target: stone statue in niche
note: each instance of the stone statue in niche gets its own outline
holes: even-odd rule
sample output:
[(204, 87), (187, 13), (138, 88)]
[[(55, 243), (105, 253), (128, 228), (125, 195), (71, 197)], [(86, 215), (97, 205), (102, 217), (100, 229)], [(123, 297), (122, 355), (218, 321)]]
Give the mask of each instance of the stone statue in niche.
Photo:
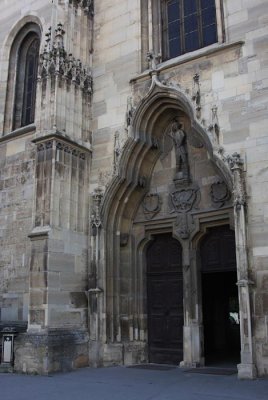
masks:
[(186, 135), (182, 127), (182, 124), (175, 120), (174, 120), (171, 125), (169, 134), (172, 139), (175, 148), (176, 160), (176, 172), (174, 180), (176, 182), (174, 183), (185, 184), (189, 182), (189, 169), (187, 149), (186, 140)]

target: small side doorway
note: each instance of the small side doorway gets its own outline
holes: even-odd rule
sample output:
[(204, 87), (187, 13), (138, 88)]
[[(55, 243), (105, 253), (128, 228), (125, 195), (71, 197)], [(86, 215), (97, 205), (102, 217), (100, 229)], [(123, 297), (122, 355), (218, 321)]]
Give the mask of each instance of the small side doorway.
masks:
[(182, 263), (182, 251), (180, 243), (173, 238), (171, 234), (160, 234), (155, 236), (154, 240), (147, 250), (147, 299), (148, 321), (148, 340), (149, 362), (153, 363), (168, 364), (178, 364), (183, 358), (183, 286)]
[(202, 289), (203, 322), (204, 330), (204, 353), (206, 365), (214, 365), (225, 366), (238, 364), (240, 356), (240, 339), (239, 310), (237, 280), (234, 232), (229, 229), (230, 228), (225, 226), (218, 228), (213, 228), (201, 244), (201, 267)]

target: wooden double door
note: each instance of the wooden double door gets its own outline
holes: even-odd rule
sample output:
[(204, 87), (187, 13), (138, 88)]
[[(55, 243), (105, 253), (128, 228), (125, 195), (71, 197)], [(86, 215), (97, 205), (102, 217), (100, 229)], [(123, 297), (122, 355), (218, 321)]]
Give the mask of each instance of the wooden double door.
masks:
[(171, 234), (156, 235), (154, 240), (147, 250), (147, 299), (148, 321), (148, 340), (149, 362), (165, 364), (178, 364), (183, 358), (183, 285), (182, 262), (182, 250), (179, 242), (173, 238)]

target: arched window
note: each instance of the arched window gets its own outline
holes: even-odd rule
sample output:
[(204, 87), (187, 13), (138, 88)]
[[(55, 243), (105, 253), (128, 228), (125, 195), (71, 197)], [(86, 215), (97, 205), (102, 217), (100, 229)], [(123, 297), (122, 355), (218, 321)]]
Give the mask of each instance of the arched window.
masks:
[(188, 52), (190, 52), (217, 42), (217, 26), (215, 0), (166, 0), (162, 2), (163, 38), (163, 51), (164, 59), (172, 58)]
[(18, 59), (16, 83), (16, 87), (13, 120), (13, 129), (16, 129), (20, 127), (25, 126), (34, 122), (35, 108), (36, 86), (39, 49), (39, 38), (30, 33), (25, 39), (19, 50)]
[(37, 76), (40, 41), (40, 29), (35, 23), (27, 23), (20, 31), (17, 35), (12, 45), (10, 53), (8, 79), (4, 126), (4, 133), (9, 133), (9, 132), (33, 123), (35, 115), (35, 107)]

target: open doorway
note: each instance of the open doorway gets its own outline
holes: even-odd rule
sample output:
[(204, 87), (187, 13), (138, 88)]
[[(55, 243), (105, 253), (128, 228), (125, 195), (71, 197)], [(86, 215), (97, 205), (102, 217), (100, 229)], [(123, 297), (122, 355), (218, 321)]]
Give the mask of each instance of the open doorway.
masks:
[(233, 231), (227, 226), (211, 229), (201, 244), (201, 271), (202, 293), (203, 327), (204, 325), (204, 356), (206, 365), (229, 366), (234, 365), (239, 363), (240, 355), (240, 337), (239, 310), (237, 280), (235, 250), (235, 239)]

